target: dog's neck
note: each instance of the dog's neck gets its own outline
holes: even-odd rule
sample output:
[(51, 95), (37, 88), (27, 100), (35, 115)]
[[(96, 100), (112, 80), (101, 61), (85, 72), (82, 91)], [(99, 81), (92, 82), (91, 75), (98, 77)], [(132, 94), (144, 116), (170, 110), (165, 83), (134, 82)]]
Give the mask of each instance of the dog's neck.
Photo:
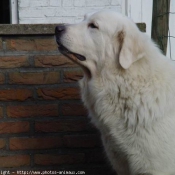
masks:
[[(92, 114), (89, 115), (104, 116), (104, 119), (99, 120), (103, 120), (107, 119), (105, 113), (112, 111), (120, 111), (120, 114), (117, 112), (116, 116), (123, 116), (124, 121), (127, 121), (128, 125), (135, 127), (135, 125), (139, 123), (146, 125), (148, 120), (147, 121), (148, 116), (156, 119), (162, 116), (165, 111), (160, 111), (159, 108), (160, 105), (167, 105), (167, 104), (161, 104), (163, 100), (159, 99), (159, 94), (162, 93), (167, 94), (167, 99), (171, 98), (170, 93), (166, 92), (164, 87), (154, 87), (156, 84), (155, 82), (159, 81), (161, 82), (164, 77), (164, 70), (157, 70), (161, 66), (156, 66), (156, 63), (159, 64), (156, 60), (141, 59), (134, 63), (129, 69), (125, 70), (123, 69), (105, 68), (98, 72), (88, 80), (86, 76), (80, 81), (80, 85), (82, 93), (82, 99), (85, 105)], [(140, 112), (144, 114), (138, 121), (129, 117), (129, 112), (132, 112), (132, 108), (136, 112)], [(94, 114), (94, 109), (99, 107), (104, 109), (103, 104), (105, 104), (108, 108), (101, 110), (97, 111), (103, 111), (104, 115), (98, 114)], [(149, 103), (149, 96), (152, 96), (152, 101), (156, 101), (152, 104)], [(158, 111), (155, 116), (154, 110), (152, 113), (152, 108), (157, 108)], [(141, 109), (140, 104), (144, 102), (145, 109)], [(128, 115), (122, 114), (122, 111), (128, 110)], [(112, 104), (107, 104), (106, 103), (105, 100), (106, 98), (108, 102), (111, 101)], [(168, 104), (170, 105), (166, 108), (170, 109), (172, 105)], [(156, 92), (154, 92), (150, 89), (155, 89), (156, 88)], [(121, 110), (115, 110), (120, 106)], [(144, 111), (150, 111), (149, 115)], [(155, 66), (151, 66), (153, 61)], [(139, 98), (144, 96), (144, 100)], [(99, 100), (99, 96), (104, 98)], [(92, 120), (96, 120), (95, 116)], [(166, 81), (165, 84), (169, 84)], [(164, 110), (163, 106), (161, 109)], [(97, 103), (98, 99), (99, 101), (98, 104)], [(138, 114), (135, 114), (136, 117)], [(165, 63), (167, 62), (165, 59)], [(162, 72), (162, 74), (158, 73)], [(147, 89), (147, 91), (144, 90)], [(137, 110), (134, 109), (137, 108)]]

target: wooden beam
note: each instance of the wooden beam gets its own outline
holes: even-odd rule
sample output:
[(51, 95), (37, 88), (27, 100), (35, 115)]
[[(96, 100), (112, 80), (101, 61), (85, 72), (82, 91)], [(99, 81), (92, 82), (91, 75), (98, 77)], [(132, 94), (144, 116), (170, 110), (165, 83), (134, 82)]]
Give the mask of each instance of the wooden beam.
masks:
[(152, 32), (151, 36), (154, 41), (158, 44), (160, 48), (163, 52), (165, 54), (166, 54), (167, 48), (168, 35), (169, 23), (169, 14), (170, 4), (170, 0), (153, 0), (153, 4), (152, 21)]

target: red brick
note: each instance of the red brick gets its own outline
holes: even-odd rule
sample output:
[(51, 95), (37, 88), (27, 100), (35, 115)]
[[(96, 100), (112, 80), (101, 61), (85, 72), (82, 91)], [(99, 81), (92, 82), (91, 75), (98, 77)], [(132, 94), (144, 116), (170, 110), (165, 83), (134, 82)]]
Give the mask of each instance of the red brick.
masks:
[(0, 106), (0, 118), (4, 117), (3, 116), (3, 107)]
[(6, 145), (6, 141), (4, 139), (0, 139), (0, 149), (3, 149)]
[(29, 39), (31, 38), (27, 39), (21, 38), (16, 38), (14, 39), (6, 39), (6, 44), (7, 50), (18, 51), (31, 51), (36, 50), (36, 47), (34, 39)]
[(3, 50), (2, 38), (0, 38), (0, 50)]
[(24, 67), (28, 67), (29, 65), (28, 61), (26, 56), (1, 56), (0, 59), (0, 68), (15, 68)]
[(82, 104), (74, 104), (70, 103), (72, 104), (66, 104), (62, 105), (61, 110), (62, 110), (62, 114), (65, 116), (83, 116), (87, 115), (87, 111), (83, 106)]
[(30, 156), (28, 155), (14, 155), (12, 156), (0, 156), (0, 167), (3, 168), (11, 168), (25, 166), (30, 165)]
[(7, 89), (3, 90), (0, 90), (0, 100), (3, 101), (10, 101), (15, 100), (20, 101), (24, 101), (30, 98), (32, 98), (33, 94), (34, 93), (30, 90), (24, 89)]
[(93, 128), (92, 126), (89, 122), (82, 120), (84, 121), (78, 120), (61, 120), (57, 121), (53, 121), (49, 122), (50, 121), (42, 122), (36, 122), (35, 125), (35, 131), (38, 132), (62, 132), (67, 131), (71, 132), (78, 131), (90, 131), (94, 130), (94, 126)]
[(52, 37), (45, 38), (44, 37), (42, 38), (35, 39), (36, 49), (36, 50), (43, 51), (57, 51), (58, 49), (58, 47), (55, 41), (55, 39), (56, 38)]
[(18, 51), (54, 51), (58, 50), (57, 47), (57, 45), (53, 37), (34, 38), (28, 37), (30, 38), (18, 38), (10, 39), (6, 39), (6, 42), (7, 50)]
[(62, 142), (61, 138), (57, 137), (53, 138), (55, 137), (46, 137), (42, 138), (10, 138), (10, 149), (13, 150), (17, 150), (34, 149), (50, 149), (57, 148), (62, 146)]
[(83, 76), (83, 72), (80, 70), (68, 70), (70, 71), (65, 71), (64, 74), (64, 82), (68, 83), (72, 82), (76, 82), (82, 78)]
[(0, 134), (11, 133), (19, 133), (28, 132), (30, 130), (30, 126), (29, 122), (1, 122), (0, 125)]
[(83, 163), (84, 161), (84, 154), (80, 153), (78, 153), (76, 154), (60, 155), (42, 154), (38, 154), (34, 156), (34, 158), (35, 164), (40, 165), (53, 165), (68, 164), (72, 164)]
[(53, 55), (55, 56), (47, 55), (49, 56), (35, 56), (34, 60), (35, 62), (35, 66), (38, 67), (54, 67), (52, 66), (56, 67), (54, 66), (65, 67), (73, 67), (77, 66), (77, 65), (67, 58), (65, 56), (61, 55), (55, 55), (57, 56)]
[(63, 137), (64, 146), (67, 147), (78, 147), (76, 148), (85, 147), (83, 148), (97, 147), (101, 146), (101, 142), (99, 136), (97, 135), (68, 135)]
[(5, 81), (5, 77), (3, 73), (0, 73), (0, 84), (4, 84)]
[(89, 163), (96, 163), (105, 162), (106, 156), (104, 152), (103, 151), (101, 152), (88, 152), (86, 155), (86, 162)]
[(34, 73), (21, 73), (17, 72), (15, 73), (10, 73), (9, 76), (9, 80), (10, 84), (54, 84), (59, 82), (59, 72), (42, 72), (36, 73), (38, 72)]
[(7, 113), (8, 117), (16, 117), (14, 118), (23, 117), (49, 117), (58, 116), (58, 105), (50, 104), (46, 105), (37, 105), (21, 106), (22, 105), (16, 106), (8, 106), (7, 109)]
[(61, 100), (80, 99), (80, 93), (78, 88), (59, 88), (49, 89), (43, 88), (45, 89), (38, 89), (37, 93), (38, 93), (39, 98), (45, 99), (48, 100), (53, 100), (57, 99)]

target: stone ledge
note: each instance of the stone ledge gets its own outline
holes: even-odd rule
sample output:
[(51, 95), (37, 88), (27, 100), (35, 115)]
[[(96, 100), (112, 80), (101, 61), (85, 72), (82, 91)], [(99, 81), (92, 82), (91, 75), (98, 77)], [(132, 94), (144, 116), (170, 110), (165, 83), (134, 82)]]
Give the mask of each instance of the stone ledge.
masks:
[(52, 35), (54, 34), (56, 24), (1, 24), (0, 27), (0, 35), (41, 35), (45, 34)]
[[(1, 24), (0, 27), (0, 35), (44, 35), (42, 34), (50, 35), (54, 35), (55, 27), (58, 24)], [(141, 31), (145, 32), (146, 30), (146, 24), (144, 23), (137, 23), (137, 25)]]

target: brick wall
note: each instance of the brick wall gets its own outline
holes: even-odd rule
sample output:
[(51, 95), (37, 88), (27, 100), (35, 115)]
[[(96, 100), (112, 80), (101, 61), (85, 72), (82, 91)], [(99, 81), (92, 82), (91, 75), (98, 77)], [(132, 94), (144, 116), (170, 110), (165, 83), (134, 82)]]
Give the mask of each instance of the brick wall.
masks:
[(45, 23), (74, 23), (80, 21), (83, 17), (85, 13), (87, 13), (103, 9), (112, 9), (117, 11), (120, 12), (123, 10), (125, 1), (119, 0), (18, 0), (19, 22), (20, 24), (24, 24)]
[[(110, 169), (105, 160), (99, 135), (95, 128), (91, 125), (86, 112), (81, 103), (77, 80), (82, 77), (82, 72), (76, 65), (63, 56), (58, 53), (53, 33), (54, 29), (54, 25), (12, 25), (0, 25), (0, 34), (0, 170), (10, 170), (15, 172), (18, 170), (75, 170), (84, 171), (88, 174), (93, 175), (103, 175), (111, 174)], [(46, 34), (36, 34), (39, 32)]]

